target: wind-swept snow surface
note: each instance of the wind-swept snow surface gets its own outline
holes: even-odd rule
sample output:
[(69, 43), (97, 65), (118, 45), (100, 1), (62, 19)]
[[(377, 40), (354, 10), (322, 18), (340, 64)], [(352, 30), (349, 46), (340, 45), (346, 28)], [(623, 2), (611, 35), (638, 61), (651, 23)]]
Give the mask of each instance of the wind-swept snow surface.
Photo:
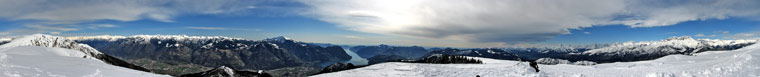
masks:
[(540, 73), (537, 73), (525, 62), (489, 59), (485, 58), (476, 58), (483, 61), (485, 64), (429, 64), (407, 63), (390, 62), (373, 65), (367, 67), (331, 73), (316, 75), (316, 77), (363, 77), (367, 76), (380, 77), (470, 77), (478, 75), (484, 77), (522, 77), (526, 76), (531, 77), (641, 77), (645, 76), (650, 77), (669, 77), (673, 76), (682, 77), (755, 77), (760, 76), (760, 60), (756, 58), (760, 56), (760, 45), (751, 45), (740, 49), (729, 51), (711, 51), (694, 54), (694, 56), (680, 55), (671, 55), (653, 60), (646, 61), (610, 63), (587, 66), (561, 64), (557, 65), (539, 65)]
[(81, 57), (86, 54), (81, 52), (82, 51), (60, 48), (56, 48), (33, 46), (16, 46), (18, 47), (4, 48), (0, 49), (0, 77), (59, 77), (63, 76), (68, 77), (166, 77), (166, 75), (159, 75), (135, 70), (111, 65), (102, 62), (98, 60), (89, 59)]

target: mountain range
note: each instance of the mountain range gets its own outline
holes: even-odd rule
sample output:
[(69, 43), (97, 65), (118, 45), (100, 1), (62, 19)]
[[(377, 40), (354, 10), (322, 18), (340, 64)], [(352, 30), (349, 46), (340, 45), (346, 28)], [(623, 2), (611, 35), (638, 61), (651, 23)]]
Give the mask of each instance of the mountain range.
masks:
[[(741, 52), (751, 52), (745, 48), (754, 44), (758, 40), (730, 40), (696, 39), (688, 37), (672, 37), (665, 40), (596, 45), (592, 47), (556, 47), (534, 48), (434, 48), (428, 49), (418, 46), (391, 46), (387, 45), (369, 46), (358, 46), (336, 45), (325, 43), (312, 43), (296, 41), (283, 36), (257, 40), (250, 40), (218, 36), (155, 35), (113, 36), (96, 36), (62, 37), (40, 34), (36, 34), (6, 39), (0, 39), (0, 61), (5, 69), (0, 71), (7, 72), (30, 72), (28, 68), (19, 67), (35, 67), (32, 69), (68, 69), (91, 70), (79, 68), (61, 67), (48, 67), (52, 66), (61, 66), (53, 63), (23, 64), (28, 62), (18, 62), (27, 60), (18, 57), (30, 57), (27, 59), (52, 58), (59, 58), (43, 56), (60, 56), (75, 63), (93, 63), (98, 67), (109, 67), (97, 69), (94, 75), (108, 76), (115, 75), (115, 70), (133, 70), (129, 74), (139, 73), (148, 76), (247, 76), (273, 76), (277, 77), (288, 76), (307, 76), (318, 73), (324, 73), (329, 75), (320, 74), (316, 76), (336, 76), (328, 72), (339, 73), (343, 70), (373, 68), (392, 68), (388, 64), (407, 66), (411, 64), (394, 62), (424, 63), (474, 62), (488, 65), (495, 62), (489, 59), (520, 61), (533, 61), (541, 64), (562, 66), (566, 64), (587, 66), (594, 65), (616, 64), (615, 62), (654, 61), (674, 55), (695, 56), (705, 53), (716, 53), (711, 51), (725, 51), (745, 49)], [(369, 60), (369, 65), (340, 64), (354, 58), (348, 53), (356, 53), (358, 57)], [(89, 72), (78, 72), (71, 74), (64, 74), (59, 70), (49, 70), (52, 72), (66, 76), (80, 76), (92, 73)], [(32, 76), (28, 73), (11, 73), (23, 76)], [(446, 55), (457, 56), (452, 58), (436, 56)], [(495, 61), (508, 64), (515, 62), (501, 61)], [(412, 64), (410, 65), (427, 67), (429, 66)], [(449, 68), (448, 64), (444, 66), (440, 68)], [(415, 69), (399, 69), (413, 71)], [(435, 68), (420, 68), (430, 70)], [(479, 59), (474, 61), (471, 57)], [(519, 62), (514, 65), (522, 65)], [(427, 59), (433, 57), (436, 59)], [(107, 74), (98, 73), (103, 72)]]
[[(134, 36), (99, 36), (77, 37), (69, 37), (80, 43), (91, 45), (95, 49), (100, 50), (106, 54), (110, 54), (138, 65), (163, 74), (178, 75), (199, 72), (215, 67), (224, 66), (244, 70), (272, 70), (289, 67), (317, 67), (318, 64), (323, 63), (341, 62), (351, 59), (340, 46), (330, 46), (326, 47), (311, 45), (307, 43), (294, 41), (285, 37), (276, 37), (263, 40), (249, 40), (217, 36), (210, 37), (204, 36), (164, 35), (136, 35)], [(289, 73), (302, 73), (300, 72), (286, 72)], [(272, 73), (276, 75), (282, 73)]]

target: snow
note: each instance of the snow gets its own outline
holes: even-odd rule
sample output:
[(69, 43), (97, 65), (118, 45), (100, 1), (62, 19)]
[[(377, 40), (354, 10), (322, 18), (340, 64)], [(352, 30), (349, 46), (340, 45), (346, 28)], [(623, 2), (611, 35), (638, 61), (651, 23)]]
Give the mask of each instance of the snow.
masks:
[(268, 38), (265, 40), (270, 40), (274, 41), (279, 40), (291, 40), (291, 39), (284, 36), (278, 36), (276, 37)]
[(0, 42), (5, 41), (9, 41), (13, 39), (11, 38), (0, 38)]
[(564, 64), (552, 65), (538, 65), (541, 72), (537, 73), (525, 62), (502, 60), (483, 58), (475, 58), (483, 61), (485, 64), (432, 64), (410, 63), (388, 62), (355, 69), (337, 72), (315, 75), (315, 77), (472, 77), (478, 75), (485, 77), (641, 77), (645, 76), (650, 77), (746, 77), (755, 77), (760, 76), (760, 60), (756, 59), (760, 54), (760, 45), (755, 44), (740, 49), (729, 51), (710, 51), (694, 54), (694, 56), (680, 55), (671, 55), (653, 60), (633, 62), (622, 62), (601, 64), (586, 66)]
[[(93, 56), (97, 55), (102, 54), (102, 53), (93, 48), (88, 45), (84, 44), (80, 44), (68, 39), (60, 37), (41, 34), (32, 34), (34, 35), (29, 35), (17, 38), (14, 38), (13, 40), (6, 44), (0, 45), (0, 49), (4, 49), (22, 46), (38, 46), (45, 47), (64, 48), (78, 50), (80, 51), (75, 52), (65, 52), (66, 54), (70, 54), (70, 56), (82, 57), (87, 56), (86, 58), (95, 59), (97, 58), (93, 57)], [(78, 55), (80, 54), (87, 54), (85, 55)]]
[[(693, 39), (687, 36), (681, 37), (672, 37), (666, 40), (656, 41), (652, 41), (640, 42), (636, 43), (630, 42), (622, 43), (613, 45), (609, 47), (595, 49), (583, 52), (583, 54), (626, 54), (630, 53), (643, 54), (668, 53), (686, 53), (690, 54), (694, 53), (702, 48), (714, 47), (719, 46), (727, 46), (754, 43), (758, 40), (724, 40), (702, 39)], [(691, 48), (695, 48), (695, 51), (685, 51)]]
[[(67, 52), (79, 52), (81, 51), (71, 49), (57, 48), (33, 46), (15, 46), (17, 47), (4, 48), (0, 48), (0, 73), (1, 71), (0, 77), (71, 77), (83, 77), (81, 76), (90, 77), (168, 77), (168, 75), (159, 75), (130, 69), (107, 64), (97, 60), (83, 58), (80, 56), (86, 54), (73, 54)], [(76, 55), (78, 56), (71, 56)]]
[(68, 39), (75, 40), (90, 40), (94, 39), (109, 40), (115, 40), (127, 38), (142, 38), (147, 40), (152, 39), (164, 39), (183, 40), (193, 40), (212, 39), (218, 39), (243, 40), (240, 38), (233, 38), (221, 36), (196, 36), (178, 35), (142, 35), (124, 36), (106, 35), (101, 35), (99, 36), (77, 36), (67, 37)]
[[(233, 38), (221, 36), (197, 36), (177, 35), (143, 35), (123, 36), (103, 35), (100, 36), (75, 36), (67, 37), (67, 39), (74, 40), (104, 40), (115, 41), (123, 39), (130, 39), (130, 41), (138, 42), (143, 43), (145, 44), (150, 43), (151, 40), (166, 40), (185, 41), (193, 41), (210, 40), (214, 40), (215, 42), (219, 41), (230, 40), (245, 40), (241, 38)], [(173, 45), (176, 46), (178, 45)]]

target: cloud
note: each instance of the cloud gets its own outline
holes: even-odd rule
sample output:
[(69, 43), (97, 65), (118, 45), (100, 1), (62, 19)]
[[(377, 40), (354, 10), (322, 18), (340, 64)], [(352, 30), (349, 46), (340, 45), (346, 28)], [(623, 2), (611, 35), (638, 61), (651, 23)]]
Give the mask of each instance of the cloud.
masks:
[(209, 30), (224, 30), (227, 28), (219, 27), (185, 27), (184, 28), (190, 29), (194, 29)]
[(718, 36), (716, 34), (708, 35), (707, 35), (700, 33), (701, 34), (697, 34), (693, 36), (700, 37), (713, 37)]
[(109, 24), (90, 24), (92, 25), (86, 28), (93, 29), (107, 28), (111, 28), (118, 27), (120, 26)]
[(756, 32), (754, 33), (737, 33), (733, 35), (726, 37), (724, 38), (737, 39), (756, 39), (758, 34), (760, 34), (760, 33)]
[(49, 30), (64, 31), (76, 31), (80, 29), (75, 28), (64, 27), (54, 26), (38, 25), (26, 25), (26, 27), (38, 29), (43, 30)]
[(120, 27), (115, 25), (109, 24), (94, 24), (95, 26), (100, 27), (109, 28), (118, 27)]
[(589, 32), (582, 32), (585, 34), (592, 34)]
[(729, 34), (731, 32), (727, 31), (716, 31), (715, 33), (725, 34)]
[(702, 34), (697, 34), (694, 36), (699, 37), (704, 37), (706, 35)]
[(622, 0), (575, 0), (571, 1), (561, 0), (358, 0), (300, 0), (305, 4), (309, 6), (306, 15), (328, 22), (338, 24), (340, 28), (361, 32), (434, 39), (446, 39), (478, 42), (531, 43), (545, 41), (559, 35), (570, 34), (569, 29), (577, 29), (594, 26), (621, 24), (633, 27), (649, 27), (673, 25), (681, 22), (712, 19), (725, 19), (731, 17), (740, 17), (755, 16), (760, 14), (760, 1), (754, 0), (683, 1), (671, 1), (649, 0), (638, 1)]
[(56, 35), (63, 34), (60, 32), (49, 32), (49, 34)]
[[(148, 20), (152, 20), (164, 22), (175, 22), (171, 19), (177, 16), (192, 14), (226, 14), (246, 11), (260, 0), (74, 0), (70, 1), (48, 0), (0, 0), (0, 20), (7, 21), (20, 21), (22, 25), (16, 26), (25, 26), (29, 28), (19, 28), (19, 30), (33, 30), (42, 33), (56, 31), (60, 32), (71, 31), (75, 31), (86, 28), (93, 29), (108, 28), (119, 27), (115, 25), (105, 24), (89, 24), (93, 22), (106, 20), (128, 22), (126, 21)], [(11, 34), (33, 34), (16, 31), (2, 31)], [(79, 26), (66, 26), (68, 25), (81, 25)]]
[(210, 0), (206, 1), (186, 0), (110, 0), (106, 1), (98, 0), (85, 0), (67, 1), (45, 0), (0, 0), (0, 10), (5, 10), (0, 13), (0, 17), (7, 18), (13, 20), (37, 20), (58, 23), (74, 23), (90, 21), (102, 20), (133, 21), (143, 19), (151, 19), (166, 22), (172, 22), (171, 17), (181, 14), (212, 14), (239, 11), (250, 6), (252, 6), (249, 0)]
[(362, 37), (357, 36), (347, 35), (345, 36), (344, 37), (344, 38), (357, 39), (366, 39)]

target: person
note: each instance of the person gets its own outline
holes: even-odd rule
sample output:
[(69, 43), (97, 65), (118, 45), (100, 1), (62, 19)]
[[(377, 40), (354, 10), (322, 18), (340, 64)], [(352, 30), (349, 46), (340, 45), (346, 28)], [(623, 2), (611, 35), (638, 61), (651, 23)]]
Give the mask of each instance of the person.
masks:
[(538, 66), (537, 62), (533, 61), (530, 61), (530, 66), (534, 68), (536, 72), (539, 72)]

